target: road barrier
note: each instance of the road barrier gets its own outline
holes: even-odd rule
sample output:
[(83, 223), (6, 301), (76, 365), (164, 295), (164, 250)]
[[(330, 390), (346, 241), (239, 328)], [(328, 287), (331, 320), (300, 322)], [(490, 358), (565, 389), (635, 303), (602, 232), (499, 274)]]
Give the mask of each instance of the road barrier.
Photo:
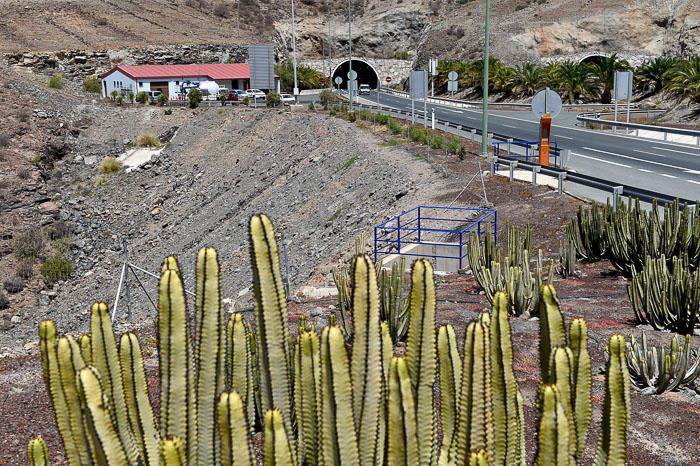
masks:
[[(661, 133), (664, 141), (669, 141), (669, 135), (687, 136), (695, 139), (695, 145), (700, 146), (700, 131), (690, 129), (676, 128), (635, 123), (629, 123), (610, 120), (602, 119), (603, 116), (614, 116), (613, 112), (596, 112), (594, 113), (582, 113), (577, 116), (577, 120), (583, 123), (584, 127), (591, 125), (598, 125), (607, 126), (613, 128), (623, 128), (626, 130), (632, 130), (636, 136), (640, 137), (640, 131), (655, 133)], [(634, 115), (646, 114), (647, 119), (652, 114), (664, 114), (668, 110), (635, 110), (630, 113)], [(658, 138), (650, 137), (653, 140)]]

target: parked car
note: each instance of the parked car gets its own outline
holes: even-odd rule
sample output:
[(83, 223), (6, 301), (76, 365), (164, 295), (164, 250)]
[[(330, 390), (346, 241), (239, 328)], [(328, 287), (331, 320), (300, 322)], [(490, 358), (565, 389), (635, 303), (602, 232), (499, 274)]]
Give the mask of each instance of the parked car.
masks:
[(282, 104), (285, 105), (290, 105), (295, 103), (296, 101), (293, 95), (289, 94), (281, 94), (280, 99)]
[(149, 95), (150, 101), (150, 102), (154, 104), (157, 102), (158, 96), (159, 96), (163, 93), (162, 92), (157, 90), (155, 91), (147, 91)]
[(363, 95), (364, 94), (368, 95), (371, 93), (371, 89), (369, 85), (367, 84), (360, 84), (359, 89), (359, 95)]
[(246, 91), (238, 89), (233, 89), (228, 92), (228, 96), (227, 100), (230, 101), (242, 101), (247, 95)]
[(266, 98), (266, 94), (262, 91), (258, 89), (249, 89), (246, 91), (248, 96), (252, 99), (264, 100)]

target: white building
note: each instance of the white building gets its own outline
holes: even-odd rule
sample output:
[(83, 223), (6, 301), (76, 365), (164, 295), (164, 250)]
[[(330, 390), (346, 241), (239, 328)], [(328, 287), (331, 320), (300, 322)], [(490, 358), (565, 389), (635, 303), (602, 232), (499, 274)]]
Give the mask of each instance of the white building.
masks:
[[(117, 66), (99, 76), (102, 82), (101, 93), (104, 98), (111, 96), (114, 91), (124, 96), (130, 93), (136, 94), (142, 91), (159, 91), (171, 100), (185, 99), (189, 89), (197, 87), (200, 82), (212, 81), (228, 89), (240, 89), (244, 90), (250, 88), (250, 64), (188, 64), (186, 65), (155, 65)], [(279, 78), (275, 77), (276, 87), (279, 92)]]

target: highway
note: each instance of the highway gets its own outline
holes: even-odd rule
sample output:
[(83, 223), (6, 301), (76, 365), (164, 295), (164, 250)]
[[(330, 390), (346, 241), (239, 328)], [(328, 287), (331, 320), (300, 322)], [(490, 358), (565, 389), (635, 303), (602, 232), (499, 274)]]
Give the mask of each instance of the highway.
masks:
[[(563, 113), (553, 121), (551, 139), (558, 142), (560, 149), (571, 149), (571, 158), (567, 165), (568, 169), (614, 182), (690, 199), (700, 199), (700, 147), (639, 138), (630, 136), (575, 127), (575, 113)], [(535, 116), (530, 111), (489, 111), (489, 131), (521, 140), (534, 141), (538, 139), (539, 125)], [(481, 109), (461, 109), (428, 103), (427, 107), (429, 116), (434, 107), (437, 119), (481, 129)], [(380, 105), (406, 110), (411, 110), (411, 100), (396, 95), (380, 93)], [(422, 114), (423, 101), (416, 101), (416, 111)], [(376, 103), (377, 97), (374, 92), (368, 99)], [(422, 123), (422, 119), (416, 118), (417, 123)]]

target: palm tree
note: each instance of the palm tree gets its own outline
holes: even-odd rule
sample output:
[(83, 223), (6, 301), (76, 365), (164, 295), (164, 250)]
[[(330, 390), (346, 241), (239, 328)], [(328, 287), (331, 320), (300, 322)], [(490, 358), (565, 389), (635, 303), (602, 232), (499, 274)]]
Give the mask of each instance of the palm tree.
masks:
[(553, 87), (557, 88), (560, 92), (565, 93), (569, 103), (574, 103), (575, 97), (594, 97), (597, 93), (597, 80), (593, 71), (589, 65), (568, 60), (554, 66), (551, 71), (552, 83)]
[(650, 60), (647, 60), (635, 70), (635, 83), (636, 91), (645, 97), (653, 95), (661, 91), (664, 83), (668, 77), (667, 73), (676, 63), (676, 59), (669, 57), (657, 57)]
[(669, 80), (666, 89), (670, 92), (682, 96), (688, 96), (700, 103), (700, 56), (693, 56), (679, 61), (668, 72)]
[(593, 71), (599, 80), (599, 84), (602, 88), (601, 98), (601, 102), (608, 105), (612, 99), (612, 92), (614, 85), (614, 77), (616, 71), (621, 71), (630, 69), (629, 63), (625, 60), (619, 58), (617, 54), (614, 54), (608, 57), (602, 57), (593, 67)]
[(515, 68), (512, 82), (513, 88), (512, 92), (517, 95), (529, 96), (533, 95), (545, 85), (545, 76), (543, 68), (531, 63), (527, 63)]

